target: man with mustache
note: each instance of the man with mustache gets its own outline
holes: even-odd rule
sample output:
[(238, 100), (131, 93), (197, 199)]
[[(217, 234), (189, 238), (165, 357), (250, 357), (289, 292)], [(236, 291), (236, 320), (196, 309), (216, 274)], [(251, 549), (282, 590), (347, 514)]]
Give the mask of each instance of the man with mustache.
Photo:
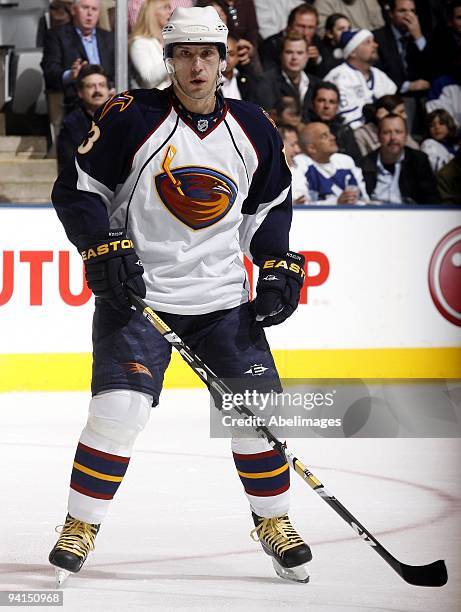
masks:
[(94, 64), (82, 66), (76, 83), (77, 93), (80, 104), (79, 108), (67, 115), (63, 121), (57, 144), (58, 165), (60, 170), (74, 156), (77, 148), (87, 136), (95, 111), (107, 100), (110, 94), (107, 75), (101, 66)]

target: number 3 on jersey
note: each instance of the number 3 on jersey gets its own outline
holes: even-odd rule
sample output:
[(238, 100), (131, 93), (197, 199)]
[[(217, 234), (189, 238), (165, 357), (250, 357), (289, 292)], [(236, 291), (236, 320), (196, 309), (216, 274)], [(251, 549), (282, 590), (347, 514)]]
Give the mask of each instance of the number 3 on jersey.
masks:
[(89, 133), (77, 150), (79, 153), (83, 155), (89, 152), (92, 148), (95, 142), (99, 139), (100, 135), (100, 130), (93, 120)]

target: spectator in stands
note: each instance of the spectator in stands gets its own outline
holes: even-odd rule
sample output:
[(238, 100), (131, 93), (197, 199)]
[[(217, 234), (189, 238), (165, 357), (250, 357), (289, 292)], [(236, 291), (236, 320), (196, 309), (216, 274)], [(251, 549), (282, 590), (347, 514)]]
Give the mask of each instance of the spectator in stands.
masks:
[(294, 204), (303, 204), (308, 202), (308, 189), (306, 177), (297, 164), (296, 158), (301, 152), (299, 145), (297, 129), (289, 125), (278, 125), (278, 131), (282, 138), (284, 145), (284, 149), (286, 160), (292, 174), (292, 196)]
[(361, 170), (355, 164), (350, 156), (339, 153), (335, 137), (325, 123), (317, 122), (311, 122), (301, 128), (299, 136), (300, 147), (303, 153), (295, 158), (296, 164), (306, 177), (310, 195), (309, 199), (311, 203), (332, 204), (362, 204), (367, 202), (368, 198)]
[(308, 60), (305, 67), (305, 72), (309, 74), (316, 74), (322, 61), (322, 57), (319, 48), (321, 41), (316, 32), (318, 21), (317, 11), (313, 6), (302, 4), (292, 10), (288, 18), (286, 29), (283, 30), (265, 40), (260, 44), (259, 51), (260, 57), (265, 70), (278, 66), (280, 66), (280, 62), (282, 43), (287, 34), (293, 31), (297, 32), (306, 39), (307, 46)]
[(449, 113), (443, 109), (436, 109), (426, 117), (427, 138), (421, 143), (421, 149), (428, 157), (433, 171), (436, 173), (452, 160), (458, 149), (457, 126)]
[(443, 167), (437, 174), (437, 183), (442, 202), (445, 204), (451, 204), (461, 206), (461, 146), (457, 152), (454, 158)]
[(281, 67), (275, 67), (265, 72), (258, 92), (258, 103), (267, 110), (274, 108), (278, 100), (283, 96), (294, 97), (303, 118), (307, 117), (308, 109), (312, 93), (312, 86), (319, 80), (315, 77), (306, 75), (304, 70), (309, 57), (308, 50), (308, 44), (305, 38), (297, 32), (292, 31), (287, 33), (282, 43), (281, 60)]
[(74, 0), (71, 8), (72, 22), (47, 31), (45, 41), (43, 57), (41, 65), (43, 70), (47, 90), (64, 92), (64, 104), (68, 112), (73, 109), (78, 99), (75, 84), (82, 67), (88, 63), (101, 65), (112, 82), (114, 78), (115, 67), (114, 34), (96, 27), (99, 18), (100, 0)]
[(222, 92), (225, 98), (231, 98), (254, 102), (258, 101), (258, 89), (263, 76), (252, 71), (251, 64), (244, 66), (240, 66), (238, 60), (238, 42), (233, 36), (228, 36), (227, 43), (227, 64), (225, 69), (222, 73), (223, 77)]
[(351, 29), (350, 21), (342, 13), (334, 13), (328, 17), (325, 23), (325, 32), (322, 43), (322, 62), (319, 68), (318, 76), (323, 76), (344, 61), (340, 47), (340, 41), (342, 33)]
[(46, 31), (52, 28), (60, 26), (70, 22), (72, 18), (70, 10), (72, 4), (72, 0), (52, 0), (47, 10), (42, 16), (39, 21), (37, 32), (36, 45), (38, 47), (43, 47), (46, 33)]
[(92, 122), (92, 118), (95, 112), (108, 98), (110, 94), (109, 86), (107, 77), (101, 66), (89, 64), (84, 66), (81, 70), (77, 79), (76, 86), (80, 104), (79, 108), (70, 113), (64, 118), (58, 138), (57, 150), (58, 158), (58, 164), (60, 171), (67, 162), (73, 158), (76, 150), (86, 137), (90, 129)]
[(461, 126), (461, 57), (459, 57), (459, 68), (451, 74), (447, 74), (434, 80), (431, 84), (426, 105), (426, 111), (429, 113), (437, 109), (445, 109), (454, 119), (458, 127)]
[(353, 29), (364, 29), (373, 30), (382, 27), (384, 24), (381, 8), (377, 0), (315, 0), (314, 5), (318, 12), (320, 33), (323, 35), (326, 19), (334, 13), (342, 13), (348, 18), (351, 24)]
[(264, 40), (281, 31), (286, 27), (287, 17), (294, 8), (303, 4), (303, 0), (254, 0), (260, 36)]
[(138, 19), (129, 39), (129, 56), (136, 75), (136, 81), (139, 87), (164, 89), (169, 86), (171, 82), (165, 67), (163, 59), (163, 39), (161, 33), (162, 29), (166, 24), (171, 14), (169, 0), (146, 0), (140, 11)]
[(270, 116), (277, 125), (286, 125), (293, 127), (297, 130), (301, 126), (302, 120), (298, 104), (295, 98), (291, 96), (281, 96), (276, 102), (270, 112)]
[[(380, 98), (373, 104), (368, 104), (363, 107), (363, 112), (365, 120), (365, 124), (354, 131), (354, 136), (360, 150), (362, 157), (373, 151), (378, 149), (380, 145), (378, 137), (378, 121), (388, 114), (397, 114), (407, 121), (407, 115), (404, 103), (402, 97), (398, 94), (393, 95), (385, 95)], [(405, 146), (418, 150), (419, 146), (408, 131)]]
[(196, 5), (200, 7), (213, 6), (217, 11), (221, 19), (229, 27), (229, 34), (237, 40), (237, 50), (239, 67), (251, 65), (252, 72), (262, 73), (262, 68), (257, 48), (258, 40), (258, 28), (253, 0), (238, 0), (235, 2), (227, 2), (227, 0), (197, 0)]
[[(145, 0), (128, 0), (128, 28), (130, 32), (131, 32), (135, 25), (140, 13), (142, 5), (144, 4)], [(170, 0), (170, 5), (171, 11), (175, 10), (178, 7), (188, 7), (195, 6), (196, 2), (193, 0)]]
[(396, 84), (383, 72), (373, 66), (378, 57), (378, 46), (369, 30), (363, 29), (361, 30), (352, 30), (343, 32), (341, 36), (341, 47), (343, 56), (347, 61), (341, 64), (332, 70), (325, 76), (325, 80), (335, 83), (340, 91), (341, 108), (340, 112), (348, 125), (355, 129), (364, 123), (362, 110), (363, 106), (386, 94), (394, 94), (397, 88)]
[(387, 74), (396, 84), (401, 94), (416, 94), (428, 91), (430, 83), (427, 79), (429, 77), (428, 60), (426, 53), (427, 41), (423, 35), (416, 11), (414, 0), (388, 0), (390, 22), (374, 32), (375, 41), (379, 44), (379, 59), (377, 66)]
[(339, 152), (351, 156), (356, 164), (360, 166), (362, 156), (354, 136), (354, 132), (349, 126), (345, 125), (342, 116), (338, 115), (339, 105), (339, 91), (336, 85), (327, 81), (321, 81), (313, 86), (312, 91), (312, 98), (310, 107), (307, 117), (308, 121), (313, 121), (326, 123), (335, 137), (338, 147)]
[(397, 204), (436, 204), (439, 200), (436, 181), (426, 154), (405, 146), (407, 127), (405, 120), (400, 115), (390, 114), (381, 119), (378, 125), (378, 132), (380, 148), (364, 158), (362, 168), (367, 190), (370, 197), (375, 202)]
[(452, 0), (446, 3), (445, 10), (445, 17), (444, 22), (439, 24), (435, 29), (432, 37), (429, 42), (428, 57), (430, 60), (432, 80), (446, 74), (455, 74), (459, 69), (460, 64), (459, 59), (461, 52), (461, 0)]

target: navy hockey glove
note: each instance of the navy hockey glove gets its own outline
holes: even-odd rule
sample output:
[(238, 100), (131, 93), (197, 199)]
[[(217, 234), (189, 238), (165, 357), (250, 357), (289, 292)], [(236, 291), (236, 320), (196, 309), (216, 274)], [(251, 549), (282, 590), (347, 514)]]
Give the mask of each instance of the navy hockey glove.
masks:
[(124, 231), (114, 230), (109, 232), (108, 236), (95, 241), (80, 252), (85, 265), (85, 271), (87, 284), (96, 297), (108, 300), (116, 310), (126, 310), (131, 306), (126, 292), (126, 287), (144, 299), (146, 292), (146, 288), (142, 276), (144, 269), (135, 251), (132, 241), (126, 237)]
[(297, 308), (300, 297), (300, 293), (305, 277), (304, 265), (306, 260), (303, 255), (288, 251), (285, 257), (274, 257), (268, 258), (261, 263), (256, 290), (257, 295), (254, 304), (256, 315), (256, 320), (261, 326), (266, 327), (279, 324), (286, 320)]

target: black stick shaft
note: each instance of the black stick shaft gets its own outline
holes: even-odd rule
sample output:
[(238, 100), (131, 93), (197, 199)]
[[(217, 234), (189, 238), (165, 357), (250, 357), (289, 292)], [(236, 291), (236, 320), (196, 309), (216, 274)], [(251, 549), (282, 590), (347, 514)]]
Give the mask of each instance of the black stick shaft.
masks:
[[(265, 438), (271, 446), (281, 454), (292, 468), (343, 520), (349, 524), (357, 535), (372, 548), (408, 583), (419, 586), (442, 586), (446, 583), (448, 578), (445, 564), (443, 560), (439, 560), (425, 566), (412, 566), (401, 563), (386, 550), (378, 541), (324, 486), (318, 478), (277, 439), (266, 426), (255, 426), (255, 430), (258, 436)], [(186, 362), (209, 389), (214, 389), (222, 398), (224, 394), (232, 394), (231, 389), (213, 373), (211, 369), (207, 366), (143, 300), (129, 291), (129, 297), (132, 304), (181, 355)], [(254, 417), (253, 413), (245, 406), (233, 406), (236, 411), (247, 416)]]

